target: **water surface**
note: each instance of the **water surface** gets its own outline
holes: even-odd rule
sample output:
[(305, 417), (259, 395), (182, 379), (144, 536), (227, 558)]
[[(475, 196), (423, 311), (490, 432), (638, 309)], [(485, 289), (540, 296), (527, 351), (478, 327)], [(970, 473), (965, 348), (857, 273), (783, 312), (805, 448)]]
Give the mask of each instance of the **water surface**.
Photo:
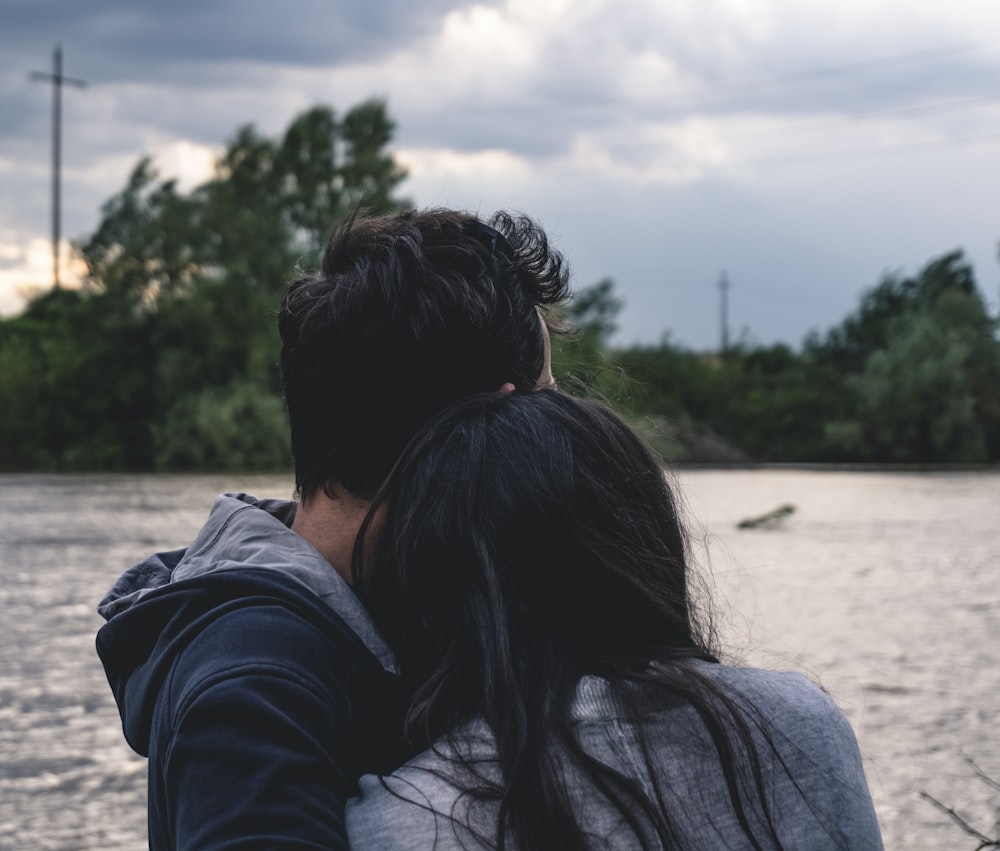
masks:
[[(858, 734), (888, 849), (975, 848), (974, 844), (919, 796), (922, 789), (959, 809), (971, 822), (990, 833), (1000, 794), (975, 778), (963, 751), (1000, 779), (1000, 640), (1000, 473), (923, 474), (756, 470), (752, 471), (684, 471), (679, 478), (694, 534), (694, 553), (715, 592), (722, 640), (731, 657), (764, 666), (800, 670), (818, 680), (844, 709)], [(144, 848), (145, 840), (145, 763), (124, 744), (116, 710), (93, 646), (101, 622), (93, 607), (124, 567), (151, 551), (181, 546), (193, 537), (218, 491), (245, 490), (260, 496), (288, 497), (293, 485), (285, 476), (0, 476), (0, 848), (75, 849)], [(736, 522), (786, 503), (795, 504), (797, 511), (775, 530), (736, 531)]]

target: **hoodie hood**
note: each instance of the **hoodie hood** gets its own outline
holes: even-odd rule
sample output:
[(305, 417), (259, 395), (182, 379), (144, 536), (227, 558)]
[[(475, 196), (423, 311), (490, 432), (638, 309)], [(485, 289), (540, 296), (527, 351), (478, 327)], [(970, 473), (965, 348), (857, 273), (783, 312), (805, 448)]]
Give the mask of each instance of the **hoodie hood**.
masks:
[(244, 606), (280, 606), (293, 611), (353, 650), (374, 672), (397, 673), (393, 655), (350, 586), (311, 545), (289, 528), (296, 505), (278, 500), (258, 500), (243, 494), (228, 494), (217, 498), (208, 520), (190, 548), (151, 555), (125, 572), (97, 607), (108, 622), (97, 635), (97, 649), (119, 708), (127, 741), (138, 753), (148, 754), (150, 722), (159, 691), (176, 658), (203, 629), (225, 613)]
[(153, 591), (172, 583), (233, 570), (256, 570), (276, 572), (294, 580), (321, 600), (346, 622), (387, 671), (397, 673), (394, 656), (377, 629), (371, 617), (351, 587), (309, 543), (290, 528), (296, 512), (296, 503), (276, 499), (258, 500), (248, 494), (222, 494), (215, 501), (206, 523), (188, 548), (153, 554), (127, 570), (98, 605), (98, 611), (107, 621), (121, 614)]

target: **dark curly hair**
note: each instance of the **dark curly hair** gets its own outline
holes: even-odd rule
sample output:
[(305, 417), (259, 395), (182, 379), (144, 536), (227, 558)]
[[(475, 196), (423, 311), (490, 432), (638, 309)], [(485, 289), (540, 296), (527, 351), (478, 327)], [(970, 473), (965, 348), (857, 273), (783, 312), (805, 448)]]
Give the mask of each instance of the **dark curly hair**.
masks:
[(561, 255), (550, 248), (544, 231), (527, 217), (498, 212), (487, 223), (468, 213), (441, 208), (371, 217), (352, 216), (332, 233), (319, 272), (303, 275), (289, 284), (280, 306), (281, 373), (290, 422), (297, 490), (304, 501), (320, 491), (330, 494), (337, 483), (353, 493), (370, 499), (409, 440), (431, 415), (470, 393), (495, 390), (508, 381), (520, 390), (535, 386), (544, 365), (543, 309), (564, 299), (568, 292), (568, 271)]

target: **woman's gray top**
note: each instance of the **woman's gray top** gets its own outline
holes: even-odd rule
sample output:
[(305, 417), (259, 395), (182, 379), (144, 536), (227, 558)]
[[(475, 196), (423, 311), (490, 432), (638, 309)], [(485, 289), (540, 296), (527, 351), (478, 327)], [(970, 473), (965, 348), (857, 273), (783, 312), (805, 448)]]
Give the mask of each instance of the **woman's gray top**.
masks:
[[(767, 798), (779, 838), (786, 849), (882, 849), (881, 838), (856, 739), (844, 715), (822, 691), (801, 675), (705, 663), (701, 669), (739, 701), (751, 703), (765, 722), (773, 747), (761, 736), (758, 746)], [(496, 803), (475, 803), (461, 791), (476, 784), (476, 777), (496, 779), (495, 748), (488, 728), (481, 721), (458, 732), (454, 744), (444, 742), (421, 754), (385, 778), (366, 776), (361, 779), (361, 796), (347, 804), (347, 823), (351, 848), (408, 851), (492, 848), (497, 808)], [(644, 734), (653, 755), (672, 820), (687, 849), (751, 849), (730, 806), (726, 784), (708, 732), (691, 706), (677, 704), (644, 717)], [(649, 771), (638, 747), (636, 731), (624, 721), (605, 681), (587, 676), (580, 682), (573, 709), (579, 740), (588, 753), (652, 790)], [(581, 824), (592, 837), (593, 848), (630, 849), (638, 844), (620, 815), (568, 762), (563, 762), (567, 784)], [(448, 758), (457, 754), (462, 758), (458, 764)]]

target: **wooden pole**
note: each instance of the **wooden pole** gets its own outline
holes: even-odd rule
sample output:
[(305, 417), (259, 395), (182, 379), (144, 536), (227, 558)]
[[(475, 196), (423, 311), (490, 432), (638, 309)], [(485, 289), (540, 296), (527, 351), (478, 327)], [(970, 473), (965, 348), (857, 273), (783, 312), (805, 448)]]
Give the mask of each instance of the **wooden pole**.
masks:
[(31, 79), (53, 83), (52, 140), (52, 209), (51, 214), (53, 273), (53, 287), (57, 290), (60, 286), (59, 261), (61, 198), (61, 91), (64, 84), (83, 88), (87, 85), (84, 81), (64, 76), (62, 72), (62, 52), (61, 45), (57, 43), (53, 55), (53, 69), (52, 73), (36, 72), (31, 73)]

